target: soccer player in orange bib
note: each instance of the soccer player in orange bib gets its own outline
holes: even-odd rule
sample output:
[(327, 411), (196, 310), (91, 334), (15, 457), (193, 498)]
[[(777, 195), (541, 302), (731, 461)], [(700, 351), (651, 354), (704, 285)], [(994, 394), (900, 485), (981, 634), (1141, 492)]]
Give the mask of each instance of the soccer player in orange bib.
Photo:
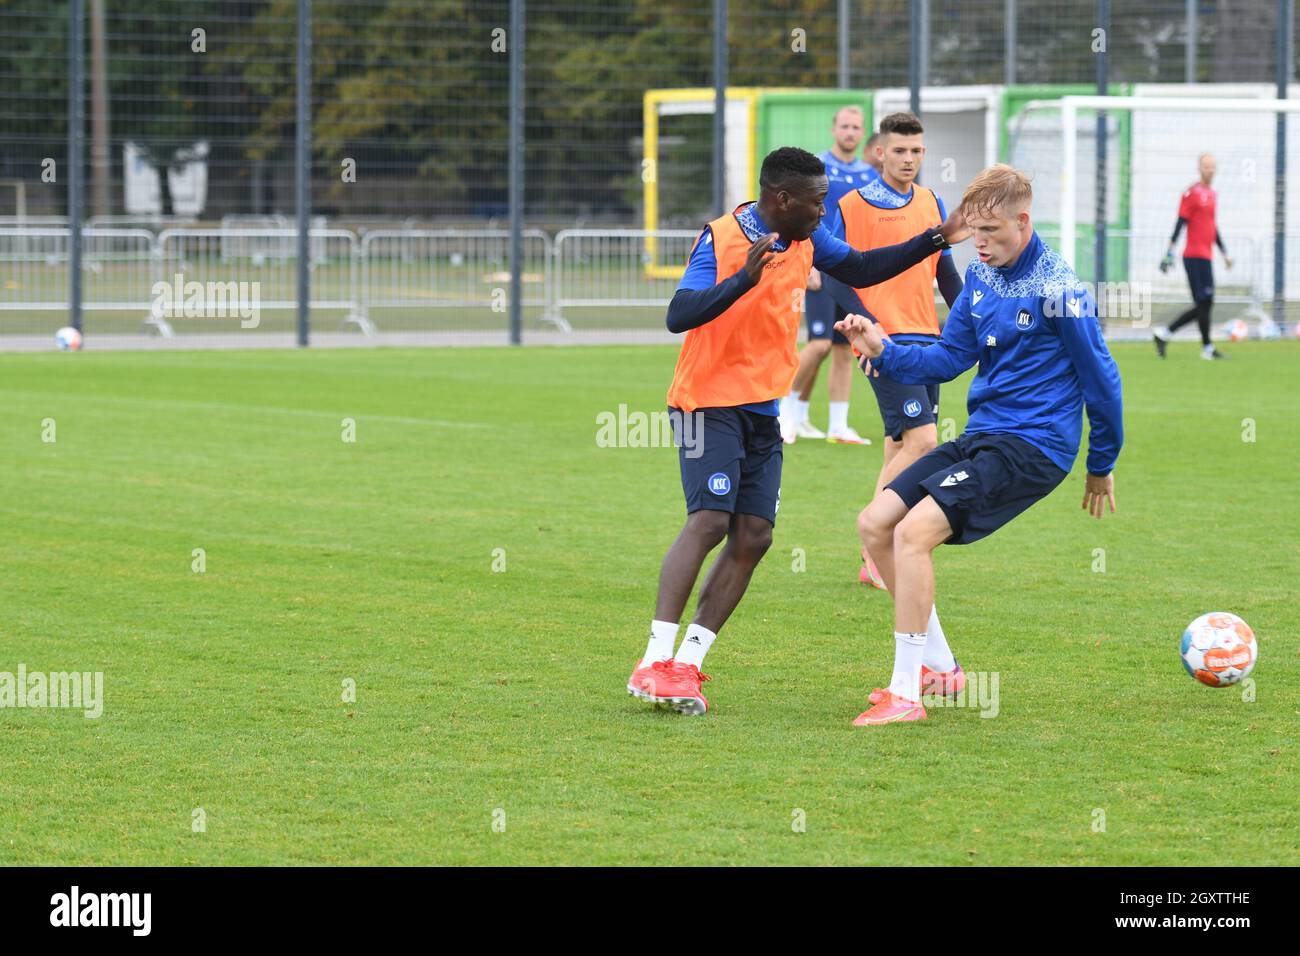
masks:
[[(779, 502), (783, 446), (778, 423), (779, 398), (788, 394), (798, 365), (797, 341), (802, 318), (802, 295), (810, 269), (815, 268), (859, 289), (886, 280), (970, 235), (960, 214), (897, 245), (861, 253), (831, 235), (822, 224), (829, 182), (822, 161), (803, 149), (783, 146), (766, 156), (760, 174), (760, 197), (709, 223), (697, 240), (665, 321), (672, 332), (686, 333), (666, 402), (679, 435), (692, 435), (692, 442), (679, 441), (679, 459), (688, 520), (664, 558), (649, 643), (626, 685), (630, 694), (688, 715), (706, 712), (700, 666), (716, 635), (742, 598), (754, 569), (769, 547)], [(725, 537), (725, 543), (702, 586), (695, 615), (678, 650), (674, 653), (680, 620), (705, 558)]]
[[(828, 220), (828, 230), (855, 248), (871, 249), (893, 244), (947, 218), (943, 203), (931, 189), (914, 186), (925, 154), (922, 124), (912, 113), (893, 113), (881, 119), (876, 150), (882, 161), (882, 177), (844, 195)], [(928, 346), (939, 340), (940, 330), (933, 297), (936, 281), (949, 308), (964, 288), (954, 265), (950, 249), (935, 253), (890, 280), (857, 292), (866, 311), (896, 343)], [(873, 498), (899, 473), (936, 447), (939, 385), (905, 385), (887, 376), (870, 377), (885, 428), (884, 463), (875, 486)], [(859, 580), (881, 589), (885, 586), (866, 549), (864, 537)]]

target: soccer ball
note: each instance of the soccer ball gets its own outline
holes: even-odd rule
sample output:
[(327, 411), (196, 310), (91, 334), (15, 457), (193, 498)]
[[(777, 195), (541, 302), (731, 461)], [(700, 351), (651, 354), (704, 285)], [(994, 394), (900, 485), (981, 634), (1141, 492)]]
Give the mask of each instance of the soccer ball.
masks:
[(1183, 664), (1190, 676), (1211, 687), (1226, 687), (1237, 683), (1251, 673), (1257, 658), (1257, 643), (1252, 629), (1238, 616), (1225, 612), (1211, 612), (1197, 618), (1189, 624), (1181, 639), (1180, 652)]
[(59, 329), (56, 333), (56, 343), (59, 349), (63, 351), (77, 351), (81, 349), (82, 339), (81, 333), (73, 327), (66, 327)]
[(1249, 336), (1249, 327), (1245, 320), (1238, 318), (1229, 323), (1228, 328), (1229, 339), (1234, 342), (1240, 342), (1246, 340)]

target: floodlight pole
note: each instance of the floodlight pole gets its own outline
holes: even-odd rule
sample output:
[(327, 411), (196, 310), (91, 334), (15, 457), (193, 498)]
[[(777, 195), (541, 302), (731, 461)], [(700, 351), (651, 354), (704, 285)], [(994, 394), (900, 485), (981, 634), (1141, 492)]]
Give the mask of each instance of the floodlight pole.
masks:
[(714, 0), (713, 69), (714, 87), (713, 138), (713, 204), (715, 218), (726, 214), (726, 134), (725, 119), (727, 74), (728, 70), (727, 29), (728, 9), (727, 0)]
[[(1095, 194), (1096, 204), (1094, 234), (1094, 283), (1097, 315), (1104, 329), (1103, 303), (1106, 299), (1102, 292), (1102, 284), (1106, 279), (1106, 260), (1108, 160), (1108, 129), (1107, 114), (1103, 111), (1098, 111), (1096, 119), (1096, 151)], [(1110, 0), (1097, 0), (1097, 22), (1102, 32), (1103, 44), (1100, 52), (1096, 54), (1096, 74), (1097, 96), (1108, 95), (1108, 48), (1110, 29)]]
[(68, 170), (69, 272), (69, 325), (82, 332), (82, 225), (84, 200), (82, 186), (82, 177), (84, 158), (84, 90), (83, 55), (85, 43), (85, 21), (84, 0), (70, 0), (68, 134)]
[[(1281, 111), (1276, 115), (1274, 241), (1274, 266), (1272, 319), (1280, 326), (1284, 321), (1285, 299), (1286, 206), (1287, 114)], [(1287, 99), (1291, 70), (1291, 35), (1294, 13), (1294, 0), (1278, 0), (1278, 9), (1276, 68), (1277, 100)]]
[(297, 0), (297, 52), (295, 163), (295, 183), (297, 226), (297, 250), (296, 254), (297, 304), (296, 342), (299, 347), (306, 347), (309, 343), (310, 311), (310, 238), (311, 204), (310, 190), (311, 174), (311, 134), (310, 89), (312, 68), (311, 59), (311, 0)]
[(522, 341), (522, 300), (524, 175), (523, 171), (524, 129), (524, 0), (511, 0), (508, 42), (510, 94), (509, 113), (509, 155), (508, 159), (509, 193), (509, 339), (511, 345), (520, 345)]

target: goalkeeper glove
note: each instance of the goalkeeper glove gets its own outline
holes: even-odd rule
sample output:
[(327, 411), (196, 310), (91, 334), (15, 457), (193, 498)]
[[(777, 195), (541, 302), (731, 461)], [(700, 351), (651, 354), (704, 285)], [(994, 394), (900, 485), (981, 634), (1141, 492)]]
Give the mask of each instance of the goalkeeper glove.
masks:
[(1167, 273), (1172, 267), (1174, 263), (1174, 259), (1172, 251), (1168, 251), (1159, 264), (1159, 268), (1162, 273)]

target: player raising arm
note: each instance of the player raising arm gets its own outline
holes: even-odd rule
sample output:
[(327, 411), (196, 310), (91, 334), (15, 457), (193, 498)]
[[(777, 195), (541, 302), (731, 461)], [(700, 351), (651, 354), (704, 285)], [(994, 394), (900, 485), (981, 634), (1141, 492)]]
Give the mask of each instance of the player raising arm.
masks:
[(957, 695), (966, 682), (936, 618), (932, 553), (941, 543), (966, 544), (988, 536), (1056, 488), (1065, 479), (1078, 453), (1085, 407), (1090, 426), (1083, 508), (1100, 519), (1106, 505), (1115, 510), (1113, 471), (1123, 439), (1120, 377), (1097, 323), (1094, 301), (1062, 258), (1042, 242), (1030, 223), (1031, 186), (1025, 174), (1004, 164), (985, 169), (966, 189), (961, 207), (971, 228), (978, 257), (967, 269), (964, 290), (953, 305), (940, 341), (928, 347), (891, 342), (868, 318), (853, 314), (838, 325), (863, 356), (863, 368), (909, 384), (936, 384), (952, 380), (978, 362), (979, 369), (968, 391), (969, 420), (964, 434), (926, 454), (888, 483), (863, 514), (860, 527), (869, 552), (895, 601), (896, 659), (891, 683), (868, 696), (872, 706), (853, 722), (859, 726), (925, 719), (922, 693)]
[[(698, 237), (681, 284), (670, 303), (666, 321), (670, 331), (686, 333), (666, 401), (679, 434), (693, 436), (691, 447), (679, 442), (679, 459), (688, 519), (663, 561), (649, 644), (626, 686), (630, 694), (692, 715), (706, 711), (699, 668), (712, 642), (743, 596), (753, 571), (771, 543), (781, 483), (782, 443), (777, 420), (779, 398), (788, 394), (798, 364), (797, 341), (802, 315), (799, 302), (812, 267), (859, 288), (890, 278), (969, 234), (959, 213), (907, 241), (864, 253), (831, 236), (821, 224), (829, 184), (822, 161), (800, 148), (783, 147), (766, 156), (760, 174), (760, 197), (711, 222)], [(695, 615), (675, 656), (678, 624), (705, 558), (725, 538), (726, 542), (702, 586)], [(692, 416), (693, 428), (684, 428), (686, 415)]]

